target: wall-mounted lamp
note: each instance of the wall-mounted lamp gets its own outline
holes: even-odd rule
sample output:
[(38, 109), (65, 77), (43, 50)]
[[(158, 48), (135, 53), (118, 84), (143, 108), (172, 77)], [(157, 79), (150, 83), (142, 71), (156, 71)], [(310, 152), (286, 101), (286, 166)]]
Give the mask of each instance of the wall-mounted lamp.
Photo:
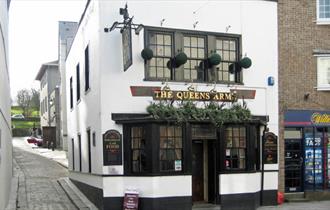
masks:
[(125, 28), (131, 27), (130, 28), (135, 30), (135, 34), (138, 35), (139, 35), (140, 31), (143, 29), (143, 25), (141, 24), (134, 24), (133, 21), (134, 16), (130, 18), (128, 12), (127, 4), (126, 3), (125, 8), (120, 8), (119, 12), (121, 16), (122, 14), (124, 19), (123, 22), (121, 22), (115, 21), (110, 28), (106, 27), (104, 28), (104, 32), (107, 33), (112, 31), (116, 29), (120, 29), (121, 33)]

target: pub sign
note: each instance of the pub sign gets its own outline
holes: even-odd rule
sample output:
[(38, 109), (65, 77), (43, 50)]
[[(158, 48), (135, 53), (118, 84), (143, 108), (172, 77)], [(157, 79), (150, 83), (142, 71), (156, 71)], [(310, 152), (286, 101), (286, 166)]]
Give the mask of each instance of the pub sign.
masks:
[(118, 131), (114, 130), (108, 130), (103, 136), (103, 148), (104, 164), (105, 166), (110, 165), (122, 165), (122, 137), (120, 133)]

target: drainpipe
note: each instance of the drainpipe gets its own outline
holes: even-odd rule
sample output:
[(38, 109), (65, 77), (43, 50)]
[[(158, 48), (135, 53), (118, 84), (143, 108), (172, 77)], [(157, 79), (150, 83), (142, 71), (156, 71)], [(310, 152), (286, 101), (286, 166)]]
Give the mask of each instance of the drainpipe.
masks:
[(266, 124), (264, 127), (262, 138), (262, 142), (261, 155), (262, 159), (261, 157), (261, 184), (260, 201), (260, 205), (263, 205), (263, 199), (264, 183), (264, 146), (265, 138), (265, 134), (267, 131), (268, 129)]

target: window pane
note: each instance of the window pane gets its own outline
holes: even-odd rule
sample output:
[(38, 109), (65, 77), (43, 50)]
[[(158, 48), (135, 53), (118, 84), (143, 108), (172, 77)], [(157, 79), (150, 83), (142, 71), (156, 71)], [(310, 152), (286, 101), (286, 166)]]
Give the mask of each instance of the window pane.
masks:
[(204, 48), (204, 39), (202, 38), (198, 38), (198, 47), (203, 48)]
[(159, 45), (163, 45), (164, 44), (163, 35), (159, 34), (157, 34), (157, 44)]
[(225, 50), (229, 50), (230, 49), (229, 46), (229, 41), (225, 40), (224, 42), (223, 40), (223, 49)]
[(165, 49), (164, 55), (170, 57), (171, 57), (171, 47), (170, 46), (166, 46)]
[(197, 49), (193, 48), (191, 50), (191, 56), (189, 57), (193, 58), (197, 58)]
[(197, 47), (197, 37), (191, 37), (191, 47)]
[(171, 45), (171, 36), (167, 35), (165, 35), (164, 38), (164, 44), (167, 45)]

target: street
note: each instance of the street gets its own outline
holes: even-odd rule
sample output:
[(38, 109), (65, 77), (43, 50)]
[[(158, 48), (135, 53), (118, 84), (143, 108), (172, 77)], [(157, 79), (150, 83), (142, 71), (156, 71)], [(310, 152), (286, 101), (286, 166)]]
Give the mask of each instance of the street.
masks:
[[(17, 207), (21, 210), (73, 210), (77, 209), (72, 203), (56, 180), (62, 177), (67, 177), (68, 173), (66, 168), (63, 167), (54, 161), (37, 154), (32, 147), (25, 142), (25, 138), (13, 138), (13, 155), (16, 161), (17, 166), (14, 161), (15, 172), (18, 173), (19, 178), (18, 196), (17, 194), (18, 202)], [(20, 169), (16, 170), (18, 165)]]
[[(42, 148), (34, 148), (26, 143), (25, 138), (13, 138), (14, 170), (16, 175), (18, 175), (19, 183), (17, 199), (18, 198), (17, 209), (24, 210), (73, 210), (77, 209), (74, 204), (73, 204), (57, 181), (60, 178), (67, 177), (68, 173), (66, 168), (62, 166), (56, 161), (49, 159), (51, 155), (44, 155), (47, 154), (53, 154), (53, 157), (60, 157), (58, 154), (54, 156), (59, 151), (53, 151)], [(330, 201), (312, 201), (314, 202), (291, 203), (287, 203), (277, 206), (266, 206), (260, 207), (256, 210), (273, 210), (277, 209), (286, 210), (330, 210)], [(218, 207), (206, 207), (202, 206), (199, 208), (193, 208), (196, 210), (200, 210), (222, 209)], [(43, 152), (43, 156), (39, 154)]]

